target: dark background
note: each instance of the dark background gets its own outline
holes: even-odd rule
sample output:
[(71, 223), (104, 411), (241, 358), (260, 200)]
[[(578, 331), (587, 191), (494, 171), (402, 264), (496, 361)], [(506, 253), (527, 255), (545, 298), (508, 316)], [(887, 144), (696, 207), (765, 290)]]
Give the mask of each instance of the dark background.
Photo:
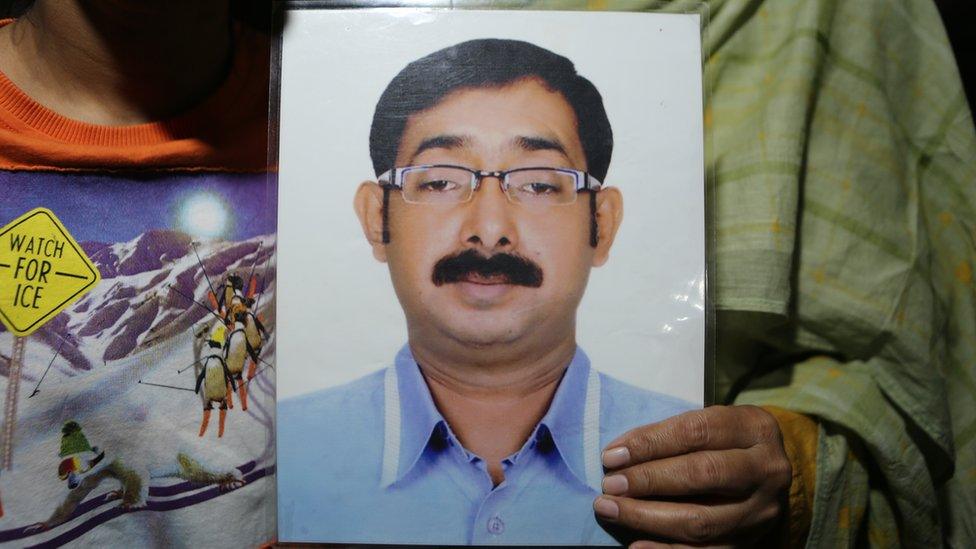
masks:
[[(976, 0), (934, 0), (938, 7), (946, 27), (959, 66), (971, 111), (976, 104)], [(237, 17), (248, 22), (253, 26), (260, 29), (270, 29), (270, 5), (273, 0), (231, 0), (231, 5)], [(34, 0), (0, 0), (0, 19), (14, 17), (23, 12)]]
[(961, 72), (971, 111), (976, 103), (976, 3), (972, 0), (936, 0), (948, 33)]

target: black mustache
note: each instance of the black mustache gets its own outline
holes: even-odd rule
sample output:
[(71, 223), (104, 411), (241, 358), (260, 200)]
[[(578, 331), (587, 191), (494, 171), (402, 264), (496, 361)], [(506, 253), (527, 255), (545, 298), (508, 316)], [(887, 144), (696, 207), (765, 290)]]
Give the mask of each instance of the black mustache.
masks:
[(486, 257), (473, 250), (469, 249), (454, 255), (443, 258), (436, 263), (433, 270), (432, 280), (436, 286), (463, 281), (472, 273), (484, 278), (504, 276), (505, 283), (536, 288), (541, 286), (543, 281), (543, 273), (540, 267), (530, 260), (515, 254), (501, 253)]

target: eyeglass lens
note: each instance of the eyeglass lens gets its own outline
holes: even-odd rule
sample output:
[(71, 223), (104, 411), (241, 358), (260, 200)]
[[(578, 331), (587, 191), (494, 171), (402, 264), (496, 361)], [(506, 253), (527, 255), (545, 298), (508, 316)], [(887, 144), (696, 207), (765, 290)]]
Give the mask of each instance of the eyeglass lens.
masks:
[[(409, 202), (424, 203), (458, 203), (470, 200), (474, 189), (474, 181), (477, 176), (465, 169), (450, 167), (429, 167), (406, 170), (401, 176), (404, 199)], [(554, 169), (532, 169), (512, 172), (506, 175), (507, 193), (510, 201), (530, 205), (547, 205), (572, 203), (576, 198), (576, 180), (573, 174), (558, 171)]]

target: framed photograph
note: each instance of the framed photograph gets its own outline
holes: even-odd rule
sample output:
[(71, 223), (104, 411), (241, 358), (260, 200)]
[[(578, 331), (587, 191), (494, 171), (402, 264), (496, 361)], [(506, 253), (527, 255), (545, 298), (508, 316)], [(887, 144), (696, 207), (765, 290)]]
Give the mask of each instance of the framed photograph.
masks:
[(596, 545), (618, 543), (597, 521), (591, 505), (602, 489), (601, 451), (627, 430), (704, 405), (706, 382), (706, 255), (701, 18), (698, 13), (516, 11), (418, 8), (320, 9), (314, 4), (290, 3), (284, 18), (280, 55), (277, 396), (278, 508), (279, 540), (289, 542)]

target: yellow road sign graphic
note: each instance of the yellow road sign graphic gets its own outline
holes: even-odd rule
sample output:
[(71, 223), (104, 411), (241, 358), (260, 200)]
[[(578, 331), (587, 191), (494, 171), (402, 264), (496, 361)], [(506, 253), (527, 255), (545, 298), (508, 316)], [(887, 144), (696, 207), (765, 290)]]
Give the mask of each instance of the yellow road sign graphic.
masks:
[(27, 336), (39, 328), (70, 304), (95, 287), (100, 279), (98, 270), (56, 216), (47, 208), (37, 208), (26, 213), (0, 229), (0, 318), (7, 329), (19, 336)]

